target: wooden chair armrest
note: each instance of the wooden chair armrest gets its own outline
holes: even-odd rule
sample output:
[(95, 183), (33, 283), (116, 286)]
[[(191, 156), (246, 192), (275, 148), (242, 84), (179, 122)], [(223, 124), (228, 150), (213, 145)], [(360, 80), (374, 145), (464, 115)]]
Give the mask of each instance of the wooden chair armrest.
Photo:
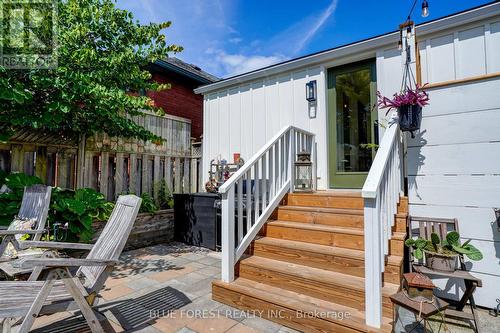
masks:
[(39, 266), (46, 267), (70, 267), (93, 266), (112, 266), (118, 264), (119, 261), (115, 260), (86, 259), (64, 258), (41, 258), (37, 259), (28, 259), (24, 260), (19, 264), (23, 268), (31, 268)]
[(20, 241), (19, 244), (22, 249), (26, 249), (32, 247), (44, 248), (49, 249), (57, 249), (78, 250), (85, 250), (89, 251), (93, 248), (94, 244), (72, 243), (60, 242), (38, 241)]
[(0, 230), (0, 236), (14, 235), (25, 234), (31, 234), (29, 235), (44, 233), (46, 232), (43, 230)]

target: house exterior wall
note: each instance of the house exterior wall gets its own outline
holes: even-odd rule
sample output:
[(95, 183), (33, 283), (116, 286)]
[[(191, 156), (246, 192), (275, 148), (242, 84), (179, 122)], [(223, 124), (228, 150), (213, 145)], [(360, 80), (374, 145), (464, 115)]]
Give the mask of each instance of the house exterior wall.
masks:
[[(484, 255), (483, 261), (468, 263), (472, 273), (483, 280), (483, 287), (476, 290), (475, 298), (478, 305), (494, 307), (499, 296), (498, 287), (500, 283), (500, 233), (496, 228), (493, 207), (500, 207), (500, 104), (500, 77), (449, 85), (429, 89), (430, 103), (423, 111), (422, 127), (414, 140), (408, 136), (407, 167), (409, 190), (410, 215), (436, 217), (457, 218), (463, 240), (471, 238)], [(328, 169), (326, 75), (328, 68), (364, 59), (376, 59), (377, 77), (377, 89), (384, 95), (389, 96), (400, 90), (403, 64), (401, 53), (392, 42), (360, 54), (354, 53), (335, 59), (322, 59), (319, 63), (255, 79), (208, 93), (204, 97), (204, 122), (205, 140), (203, 148), (203, 181), (207, 180), (210, 160), (219, 157), (232, 161), (232, 154), (238, 151), (245, 160), (249, 158), (283, 127), (291, 124), (315, 133), (318, 149), (318, 189), (328, 188)], [(498, 9), (494, 18), (469, 19), (453, 29), (435, 29), (427, 35), (418, 35), (422, 82), (438, 83), (500, 72), (500, 17)], [(304, 85), (311, 80), (318, 80), (318, 102), (316, 118), (309, 119)], [(380, 137), (387, 125), (385, 110), (379, 110)], [(446, 286), (446, 281), (440, 280), (437, 284), (453, 293), (456, 287)]]
[[(233, 153), (240, 153), (243, 159), (247, 160), (285, 126), (293, 125), (315, 133), (318, 146), (318, 166), (319, 188), (325, 189), (327, 185), (326, 180), (327, 170), (326, 131), (325, 84), (323, 67), (315, 66), (251, 82), (212, 94), (206, 95), (204, 101), (204, 132), (205, 138), (203, 146), (203, 180), (207, 181), (210, 161), (220, 157), (232, 162)], [(312, 80), (316, 80), (318, 87), (318, 98), (317, 113), (315, 118), (310, 118), (308, 104), (305, 98), (305, 84)]]
[[(483, 287), (476, 290), (475, 299), (479, 305), (491, 307), (496, 306), (499, 297), (500, 273), (500, 233), (497, 229), (493, 207), (500, 207), (500, 77), (429, 89), (430, 105), (424, 108), (421, 129), (414, 139), (408, 139), (408, 171), (410, 215), (452, 218), (457, 217), (462, 241), (469, 239), (483, 252), (484, 260), (477, 262), (471, 262), (467, 264), (473, 274), (483, 280)], [(454, 30), (418, 39), (422, 66), (422, 81), (432, 83), (461, 79), (500, 72), (500, 17), (485, 22), (473, 23)]]
[(170, 83), (172, 88), (158, 92), (148, 92), (148, 96), (154, 100), (156, 106), (162, 107), (167, 114), (179, 117), (187, 118), (191, 120), (191, 137), (198, 139), (203, 135), (203, 96), (193, 93), (193, 89), (200, 85), (184, 78), (177, 74), (172, 72), (168, 73), (164, 71), (160, 73), (156, 72), (152, 72), (152, 79), (159, 83)]

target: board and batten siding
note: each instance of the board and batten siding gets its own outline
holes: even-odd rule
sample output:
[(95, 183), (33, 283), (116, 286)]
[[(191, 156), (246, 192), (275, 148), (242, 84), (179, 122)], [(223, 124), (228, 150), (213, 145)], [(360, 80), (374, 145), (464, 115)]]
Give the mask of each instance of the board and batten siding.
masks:
[[(500, 235), (495, 222), (494, 207), (500, 207), (500, 77), (444, 86), (429, 89), (430, 105), (424, 108), (421, 129), (414, 139), (408, 140), (408, 166), (410, 215), (451, 218), (458, 218), (462, 241), (471, 238), (484, 255), (483, 261), (467, 263), (472, 273), (483, 280), (483, 286), (475, 291), (476, 304), (494, 308), (500, 295)], [(473, 24), (433, 36), (418, 38), (422, 72), (422, 82), (437, 83), (462, 79), (500, 72), (500, 18), (486, 22)], [(450, 294), (457, 288), (448, 286)], [(438, 284), (442, 288), (446, 285), (445, 280)]]
[[(323, 66), (316, 66), (288, 73), (250, 82), (204, 96), (204, 133), (203, 156), (203, 179), (207, 182), (210, 160), (220, 158), (232, 162), (234, 153), (240, 153), (243, 160), (248, 160), (267, 142), (285, 126), (293, 125), (316, 134), (316, 138), (318, 150), (318, 188), (327, 189), (327, 166), (326, 103), (326, 91)], [(309, 107), (305, 95), (307, 82), (317, 80), (318, 101), (315, 119), (309, 117)]]

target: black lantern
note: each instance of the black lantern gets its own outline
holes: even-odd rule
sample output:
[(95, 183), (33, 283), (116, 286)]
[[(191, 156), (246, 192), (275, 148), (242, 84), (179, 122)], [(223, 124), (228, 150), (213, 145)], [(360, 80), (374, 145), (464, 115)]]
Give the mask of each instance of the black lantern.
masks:
[(313, 192), (313, 181), (311, 155), (309, 152), (302, 151), (297, 154), (297, 160), (295, 163), (295, 170), (294, 191), (307, 192)]
[(317, 84), (316, 80), (314, 80), (307, 83), (306, 84), (306, 100), (309, 102), (315, 102), (317, 99)]

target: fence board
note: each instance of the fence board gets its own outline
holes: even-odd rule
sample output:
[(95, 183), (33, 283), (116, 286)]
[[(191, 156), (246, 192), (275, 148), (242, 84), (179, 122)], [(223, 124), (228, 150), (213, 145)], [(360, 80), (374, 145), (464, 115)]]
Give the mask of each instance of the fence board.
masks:
[(47, 148), (42, 146), (37, 148), (36, 160), (35, 169), (35, 175), (38, 177), (45, 183), (47, 182)]
[(182, 192), (185, 193), (189, 192), (190, 188), (190, 159), (186, 158), (184, 158), (183, 163), (184, 168), (183, 177), (182, 188)]
[(115, 182), (115, 199), (116, 199), (118, 195), (124, 192), (124, 188), (125, 188), (123, 172), (124, 166), (124, 154), (122, 153), (117, 153), (116, 156), (116, 168), (114, 180)]
[(174, 160), (174, 192), (177, 193), (181, 193), (181, 175), (180, 158), (178, 157), (177, 156)]
[(23, 146), (21, 145), (12, 145), (11, 152), (11, 171), (14, 172), (22, 172), (24, 169), (24, 157)]
[(100, 179), (99, 186), (99, 191), (106, 196), (107, 196), (108, 192), (108, 181), (109, 171), (109, 153), (107, 152), (102, 152), (100, 161), (101, 167)]
[(137, 156), (134, 152), (129, 155), (129, 189), (128, 191), (132, 193), (138, 193), (137, 188)]

